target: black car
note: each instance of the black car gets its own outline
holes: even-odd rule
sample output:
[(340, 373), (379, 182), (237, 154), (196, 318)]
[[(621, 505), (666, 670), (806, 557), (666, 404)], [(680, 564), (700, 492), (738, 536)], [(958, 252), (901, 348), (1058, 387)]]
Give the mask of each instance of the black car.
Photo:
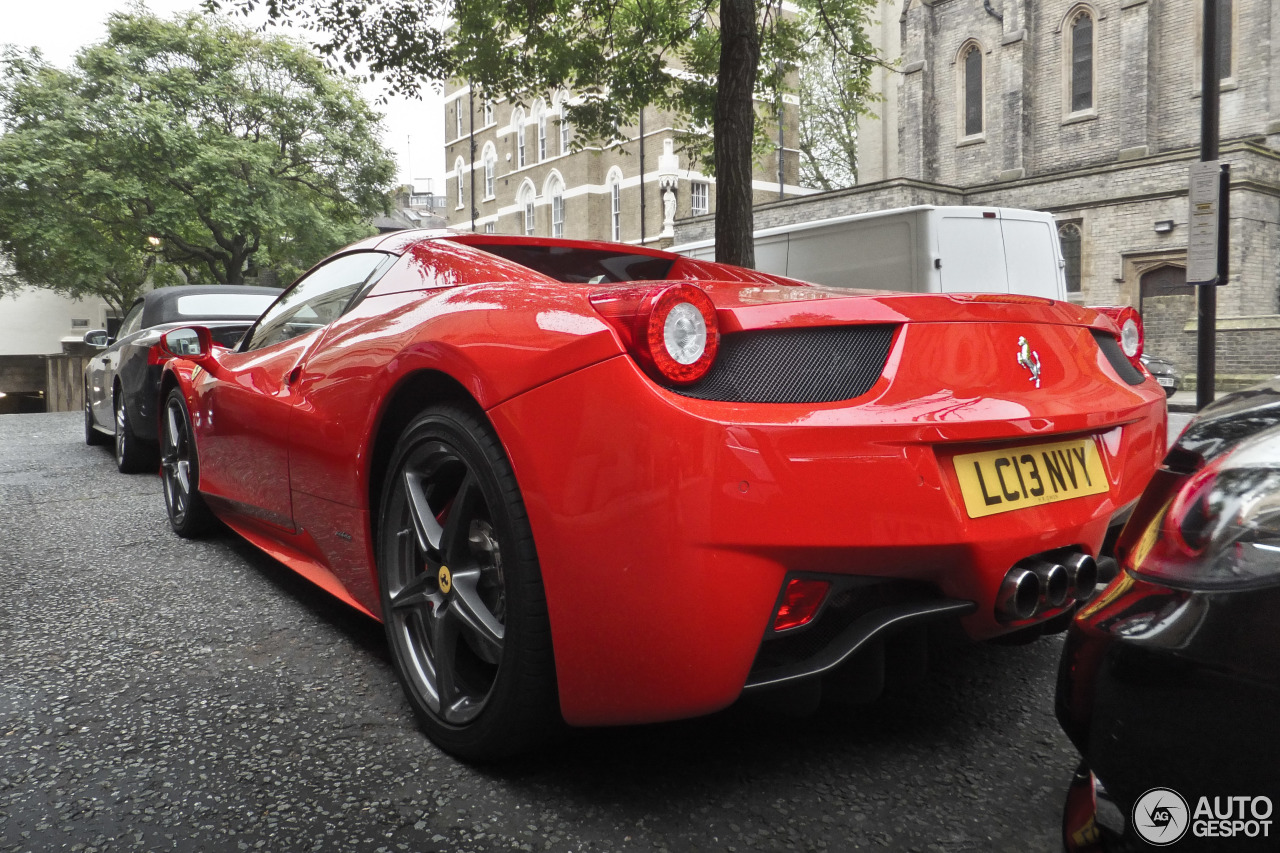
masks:
[(1068, 794), (1063, 823), (1064, 847), (1070, 851), (1144, 850), (1153, 845), (1188, 850), (1280, 849), (1280, 526), (1280, 376), (1267, 383), (1225, 397), (1200, 412), (1175, 444), (1134, 510), (1115, 548), (1122, 571), (1093, 602), (1081, 609), (1069, 629), (1059, 673), (1056, 706), (1058, 720), (1084, 759)]
[(119, 471), (129, 473), (153, 469), (157, 463), (157, 415), (159, 380), (165, 357), (158, 346), (160, 336), (169, 329), (197, 322), (211, 329), (215, 342), (231, 347), (281, 292), (279, 288), (226, 285), (186, 285), (158, 289), (137, 299), (126, 314), (114, 339), (101, 329), (86, 333), (85, 343), (103, 348), (88, 363), (84, 374), (85, 440), (89, 445), (104, 444), (113, 438)]
[(1167, 397), (1171, 396), (1179, 390), (1181, 384), (1182, 372), (1176, 365), (1166, 359), (1147, 353), (1142, 353), (1141, 360), (1143, 364), (1165, 391)]

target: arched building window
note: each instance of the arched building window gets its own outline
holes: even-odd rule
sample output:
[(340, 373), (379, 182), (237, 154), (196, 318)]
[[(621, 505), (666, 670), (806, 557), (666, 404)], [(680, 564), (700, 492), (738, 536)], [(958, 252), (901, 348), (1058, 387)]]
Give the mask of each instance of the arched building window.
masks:
[(607, 179), (610, 195), (610, 206), (611, 239), (615, 241), (621, 241), (621, 201), (620, 197), (622, 176), (620, 170), (615, 168), (610, 171)]
[(963, 130), (962, 137), (969, 137), (982, 134), (984, 130), (984, 100), (983, 55), (981, 46), (975, 41), (968, 41), (959, 52), (959, 64), (961, 83), (961, 121)]
[(526, 142), (525, 113), (522, 109), (517, 108), (512, 115), (512, 126), (516, 135), (517, 168), (524, 168), (526, 164)]
[(490, 141), (484, 148), (482, 158), (484, 173), (484, 199), (490, 199), (494, 198), (495, 192), (496, 150)]
[(1234, 0), (1217, 0), (1217, 52), (1218, 74), (1219, 81), (1234, 77), (1233, 33), (1234, 11)]
[(523, 213), (523, 233), (527, 236), (532, 236), (536, 229), (536, 220), (535, 203), (536, 193), (532, 183), (526, 180), (521, 187), (518, 200)]
[(544, 195), (550, 199), (551, 213), (551, 236), (557, 238), (564, 237), (564, 184), (558, 173), (553, 170), (544, 189)]
[(534, 112), (537, 128), (537, 154), (538, 162), (544, 161), (547, 157), (547, 127), (546, 106), (544, 101), (540, 99), (535, 103)]
[(1077, 112), (1092, 109), (1094, 105), (1094, 19), (1087, 10), (1080, 10), (1074, 17), (1069, 28), (1070, 84), (1070, 112)]
[(564, 156), (570, 152), (570, 141), (571, 133), (569, 124), (566, 117), (568, 96), (564, 93), (557, 93), (555, 100), (555, 105), (559, 116), (558, 120), (559, 154)]
[(1070, 222), (1061, 225), (1058, 230), (1064, 261), (1064, 271), (1066, 283), (1066, 289), (1068, 293), (1081, 293), (1081, 255), (1082, 233), (1078, 223)]

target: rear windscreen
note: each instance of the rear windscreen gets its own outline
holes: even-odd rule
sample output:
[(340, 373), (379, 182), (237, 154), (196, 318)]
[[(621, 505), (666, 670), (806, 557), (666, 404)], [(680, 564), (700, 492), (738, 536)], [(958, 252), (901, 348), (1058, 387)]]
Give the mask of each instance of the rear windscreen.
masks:
[(640, 280), (661, 280), (667, 278), (674, 259), (649, 255), (621, 253), (613, 251), (567, 247), (474, 242), (470, 245), (543, 274), (558, 281), (578, 283), (622, 282)]
[(197, 318), (202, 317), (238, 317), (248, 319), (257, 319), (275, 299), (275, 294), (217, 293), (187, 295), (179, 297), (176, 302), (176, 312), (179, 317)]

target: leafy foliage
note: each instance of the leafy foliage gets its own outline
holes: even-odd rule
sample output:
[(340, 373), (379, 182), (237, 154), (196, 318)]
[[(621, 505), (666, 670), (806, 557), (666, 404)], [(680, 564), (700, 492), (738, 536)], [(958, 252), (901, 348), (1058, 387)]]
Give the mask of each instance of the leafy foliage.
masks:
[(871, 73), (880, 60), (873, 58), (865, 33), (870, 22), (865, 17), (856, 21), (841, 21), (841, 42), (854, 48), (845, 50), (821, 39), (812, 39), (799, 66), (799, 91), (801, 104), (798, 147), (800, 151), (800, 179), (802, 184), (828, 190), (853, 186), (858, 179), (858, 126), (860, 118), (873, 115), (873, 107), (880, 97), (872, 90)]
[(386, 76), (391, 91), (416, 94), (423, 81), (467, 80), (483, 91), (521, 101), (564, 88), (574, 93), (567, 110), (578, 143), (619, 141), (621, 128), (634, 126), (642, 109), (650, 105), (680, 116), (689, 129), (681, 143), (717, 174), (717, 259), (752, 265), (751, 170), (753, 157), (769, 147), (766, 120), (801, 59), (816, 41), (850, 58), (847, 70), (866, 76), (875, 58), (862, 31), (875, 0), (797, 0), (800, 15), (784, 14), (780, 0), (372, 0), (204, 0), (208, 9), (227, 7), (247, 14), (263, 8), (272, 20), (283, 20), (324, 35), (321, 52), (349, 64), (366, 61), (373, 72)]
[(369, 232), (368, 217), (384, 207), (395, 165), (378, 141), (378, 118), (349, 83), (334, 75), (307, 49), (282, 38), (266, 38), (212, 17), (188, 14), (167, 22), (140, 10), (110, 17), (106, 42), (80, 51), (70, 72), (51, 68), (36, 53), (8, 49), (0, 59), (0, 246), (15, 268), (0, 285), (12, 289), (22, 280), (79, 295), (98, 294), (118, 308), (128, 304), (149, 277), (157, 285), (176, 281), (238, 283), (258, 267), (272, 267), (285, 277), (309, 266), (326, 253)]

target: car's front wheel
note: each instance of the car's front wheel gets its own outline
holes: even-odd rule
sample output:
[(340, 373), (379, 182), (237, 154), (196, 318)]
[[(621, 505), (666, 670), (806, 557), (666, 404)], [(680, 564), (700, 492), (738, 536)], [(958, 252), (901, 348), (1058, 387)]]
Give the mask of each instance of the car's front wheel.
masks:
[(546, 604), (530, 526), (510, 464), (492, 430), (479, 414), (456, 406), (426, 410), (408, 425), (395, 448), (382, 495), (378, 532), (378, 565), (384, 622), (397, 673), (422, 729), (443, 749), (466, 759), (498, 759), (537, 746), (558, 719), (552, 651)]
[(186, 403), (180, 391), (175, 388), (167, 396), (162, 418), (160, 459), (161, 477), (167, 512), (171, 527), (180, 537), (191, 538), (207, 530), (213, 522), (213, 517), (198, 490), (199, 476), (199, 464)]
[(122, 473), (140, 473), (154, 470), (156, 462), (154, 446), (138, 437), (131, 424), (125, 406), (123, 393), (117, 391), (114, 395), (115, 445), (115, 454), (118, 470)]

